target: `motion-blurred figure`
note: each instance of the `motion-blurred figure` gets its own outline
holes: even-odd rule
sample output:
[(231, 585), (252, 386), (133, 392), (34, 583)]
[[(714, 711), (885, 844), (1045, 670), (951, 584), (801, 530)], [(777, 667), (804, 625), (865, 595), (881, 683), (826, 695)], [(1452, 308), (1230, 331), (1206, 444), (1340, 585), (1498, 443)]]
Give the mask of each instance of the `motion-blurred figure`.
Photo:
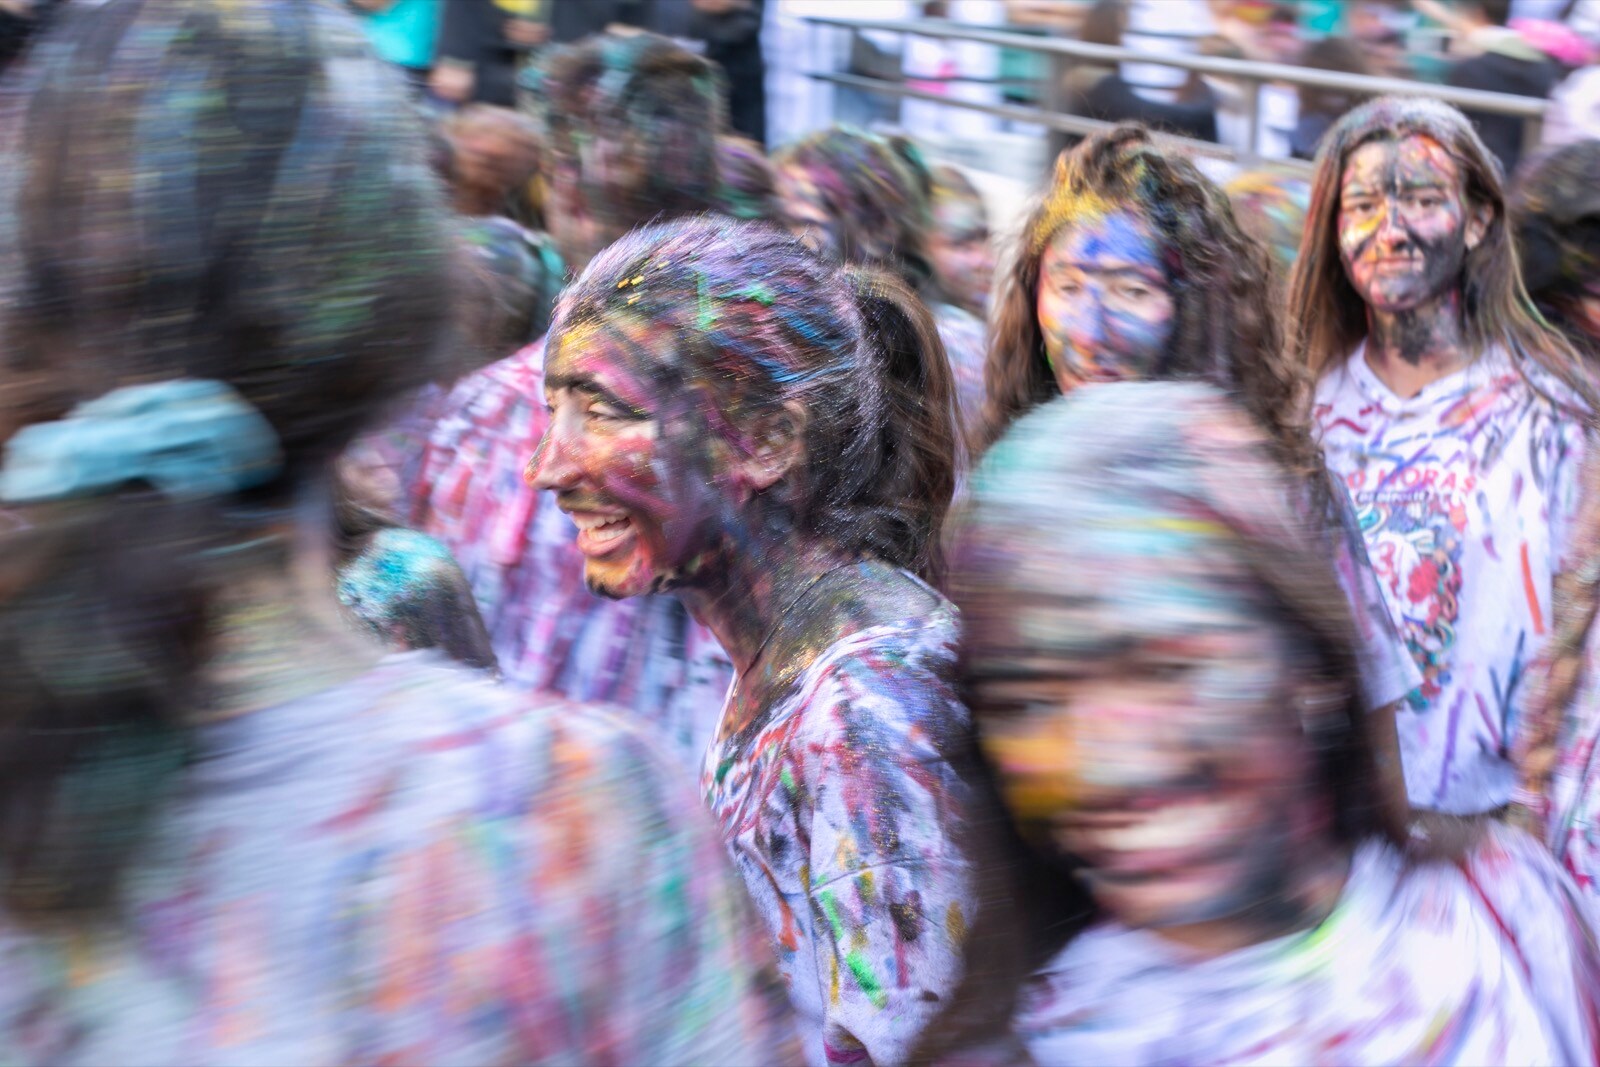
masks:
[(995, 254), (987, 210), (979, 192), (959, 169), (948, 165), (933, 167), (932, 224), (928, 239), (929, 257), (939, 289), (949, 302), (981, 320), (986, 316), (993, 279)]
[(605, 713), (545, 698), (519, 700), (424, 652), (389, 658), (342, 623), (331, 585), (330, 461), (382, 401), (416, 381), (446, 313), (447, 233), (417, 131), (349, 14), (312, 0), (148, 0), (86, 9), (37, 47), (8, 150), (0, 411), (0, 505), (9, 510), (0, 573), (0, 1061), (27, 1064), (757, 1062), (786, 1058), (748, 916), (712, 830), (656, 744)]
[(1193, 383), (1125, 383), (1080, 391), (1026, 416), (988, 453), (972, 484), (973, 509), (954, 537), (952, 587), (964, 621), (963, 679), (984, 748), (1031, 848), (1076, 870), (1098, 912), (1029, 982), (1017, 1026), (1038, 1063), (1439, 1062), (1594, 1063), (1600, 962), (1585, 903), (1539, 844), (1517, 829), (1497, 826), (1457, 862), (1409, 860), (1397, 811), (1403, 787), (1392, 761), (1384, 769), (1375, 738), (1390, 722), (1368, 712), (1355, 678), (1356, 635), (1325, 554), (1263, 432), (1210, 386)]
[(844, 262), (889, 270), (908, 284), (930, 307), (952, 368), (964, 436), (975, 432), (981, 407), (985, 322), (962, 308), (939, 287), (929, 248), (933, 222), (930, 200), (934, 184), (932, 174), (916, 147), (903, 138), (894, 140), (851, 127), (835, 126), (779, 150), (774, 157), (779, 198), (792, 231), (813, 247)]

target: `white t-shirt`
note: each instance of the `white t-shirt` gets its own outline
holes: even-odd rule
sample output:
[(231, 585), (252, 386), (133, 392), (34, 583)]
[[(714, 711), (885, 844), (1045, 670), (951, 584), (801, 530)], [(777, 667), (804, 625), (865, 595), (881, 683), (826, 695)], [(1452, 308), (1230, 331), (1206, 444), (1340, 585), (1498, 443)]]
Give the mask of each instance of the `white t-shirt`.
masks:
[(977, 906), (974, 865), (956, 838), (972, 799), (956, 765), (971, 743), (970, 720), (953, 687), (957, 626), (954, 607), (944, 600), (928, 616), (875, 626), (842, 637), (817, 656), (766, 715), (708, 748), (702, 780), (705, 797), (771, 937), (792, 1000), (808, 1063), (904, 1064), (927, 1027), (952, 998), (965, 970), (966, 932), (974, 924)]
[(1539, 843), (1522, 832), (1496, 825), (1461, 863), (1412, 863), (1386, 842), (1370, 839), (1356, 851), (1344, 892), (1331, 914), (1314, 929), (1214, 957), (1196, 956), (1154, 934), (1108, 921), (1085, 930), (1034, 977), (1023, 999), (1017, 1028), (1038, 1064), (1481, 1064), (1488, 1063), (1573, 1064), (1594, 1062), (1596, 994), (1600, 979), (1592, 926), (1582, 899)]
[(1515, 782), (1509, 756), (1520, 683), (1551, 628), (1551, 588), (1577, 502), (1577, 475), (1587, 441), (1570, 392), (1538, 368), (1529, 367), (1532, 388), (1503, 351), (1495, 350), (1405, 400), (1393, 394), (1366, 364), (1363, 345), (1317, 385), (1315, 417), (1329, 469), (1345, 483), (1367, 542), (1369, 557), (1396, 623), (1423, 675), (1423, 684), (1396, 718), (1410, 801), (1416, 806), (1457, 814), (1485, 812), (1508, 803)]

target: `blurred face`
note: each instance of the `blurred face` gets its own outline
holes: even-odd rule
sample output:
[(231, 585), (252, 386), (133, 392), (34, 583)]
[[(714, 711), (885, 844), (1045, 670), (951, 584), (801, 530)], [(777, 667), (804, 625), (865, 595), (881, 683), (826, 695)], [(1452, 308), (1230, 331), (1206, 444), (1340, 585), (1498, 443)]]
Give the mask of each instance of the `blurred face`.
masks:
[(991, 287), (994, 259), (987, 222), (981, 204), (960, 197), (946, 197), (937, 201), (934, 210), (934, 231), (929, 241), (929, 251), (935, 273), (942, 289), (959, 306), (980, 313), (987, 305)]
[(1467, 204), (1462, 173), (1455, 159), (1438, 141), (1422, 135), (1412, 135), (1398, 141), (1368, 142), (1351, 153), (1341, 176), (1338, 228), (1340, 254), (1347, 278), (1370, 308), (1388, 313), (1415, 309), (1458, 287), (1467, 251), (1481, 239), (1488, 222), (1487, 211)]
[(1041, 264), (1036, 310), (1049, 361), (1063, 393), (1081, 383), (1142, 379), (1155, 371), (1175, 328), (1175, 302), (1166, 274), (1161, 247), (1141, 218), (1127, 210), (1117, 210), (1064, 225), (1046, 245)]
[(775, 188), (780, 208), (789, 231), (814, 251), (837, 259), (841, 253), (833, 234), (834, 221), (814, 181), (804, 169), (792, 165), (778, 167), (775, 174)]
[(1035, 579), (1004, 591), (1004, 600), (968, 613), (969, 679), (984, 750), (1000, 776), (1002, 792), (1018, 823), (1043, 849), (1078, 858), (1098, 903), (1129, 926), (1157, 928), (1212, 922), (1283, 907), (1302, 849), (1315, 772), (1294, 712), (1292, 658), (1280, 631), (1258, 611), (1200, 576), (1132, 588), (1126, 575), (1150, 571), (1152, 561), (1123, 559), (1120, 566), (1096, 567), (1094, 582), (1048, 589)]
[(558, 506), (578, 525), (577, 547), (585, 559), (585, 578), (592, 592), (619, 599), (677, 588), (693, 582), (722, 543), (724, 500), (718, 487), (720, 449), (692, 408), (694, 390), (663, 387), (663, 370), (674, 357), (670, 336), (619, 320), (599, 326), (580, 327), (553, 339), (545, 358), (545, 384), (550, 423), (527, 470), (532, 485), (555, 492)]

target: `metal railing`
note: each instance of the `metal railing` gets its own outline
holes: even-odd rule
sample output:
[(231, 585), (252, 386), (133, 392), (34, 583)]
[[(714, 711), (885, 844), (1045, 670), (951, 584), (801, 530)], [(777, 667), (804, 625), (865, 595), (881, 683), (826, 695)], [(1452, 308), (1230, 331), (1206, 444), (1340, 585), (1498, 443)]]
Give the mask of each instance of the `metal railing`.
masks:
[[(1547, 102), (1543, 99), (1384, 77), (1349, 74), (1290, 65), (1194, 55), (1162, 54), (936, 20), (869, 20), (810, 15), (804, 20), (814, 27), (846, 30), (854, 37), (866, 32), (883, 32), (988, 45), (1043, 54), (1054, 60), (1042, 97), (1058, 106), (1045, 108), (967, 100), (919, 89), (899, 81), (834, 71), (813, 71), (809, 76), (820, 81), (893, 97), (923, 100), (1041, 126), (1064, 133), (1084, 134), (1109, 127), (1111, 123), (1065, 113), (1060, 87), (1066, 59), (1149, 64), (1232, 78), (1243, 85), (1249, 113), (1248, 153), (1227, 146), (1169, 134), (1158, 134), (1163, 141), (1196, 153), (1248, 164), (1262, 160), (1254, 149), (1260, 142), (1262, 85), (1272, 83), (1336, 90), (1366, 96), (1397, 94), (1431, 97), (1469, 111), (1524, 118), (1524, 149), (1536, 147)], [(1310, 165), (1303, 160), (1272, 159), (1272, 165), (1310, 173)], [(926, 81), (915, 75), (905, 75), (905, 81)]]

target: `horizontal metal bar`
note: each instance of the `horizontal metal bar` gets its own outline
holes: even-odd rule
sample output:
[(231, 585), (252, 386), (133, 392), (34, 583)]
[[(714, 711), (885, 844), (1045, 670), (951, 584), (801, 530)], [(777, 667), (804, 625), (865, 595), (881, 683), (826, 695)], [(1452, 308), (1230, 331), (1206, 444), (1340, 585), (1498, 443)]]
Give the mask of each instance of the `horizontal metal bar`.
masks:
[(860, 20), (823, 16), (806, 16), (807, 23), (859, 31), (888, 32), (993, 45), (999, 47), (1113, 62), (1130, 62), (1164, 66), (1210, 74), (1331, 89), (1370, 95), (1396, 94), (1431, 97), (1467, 110), (1528, 118), (1542, 118), (1548, 103), (1544, 99), (1397, 79), (1318, 70), (1290, 65), (1190, 55), (1158, 54), (1055, 37), (1042, 37), (932, 20)]
[[(910, 88), (900, 84), (862, 76), (827, 72), (813, 72), (809, 76), (816, 80), (896, 97), (917, 99), (1047, 127), (1065, 132), (1084, 135), (1112, 128), (1117, 124), (1074, 115), (1066, 115), (1034, 108), (966, 100)], [(1309, 178), (1314, 170), (1308, 161), (1292, 159), (1263, 160), (1253, 155), (1242, 155), (1223, 145), (1152, 130), (1152, 135), (1162, 144), (1193, 153), (1240, 163), (1246, 166), (1268, 162), (1273, 168)]]

